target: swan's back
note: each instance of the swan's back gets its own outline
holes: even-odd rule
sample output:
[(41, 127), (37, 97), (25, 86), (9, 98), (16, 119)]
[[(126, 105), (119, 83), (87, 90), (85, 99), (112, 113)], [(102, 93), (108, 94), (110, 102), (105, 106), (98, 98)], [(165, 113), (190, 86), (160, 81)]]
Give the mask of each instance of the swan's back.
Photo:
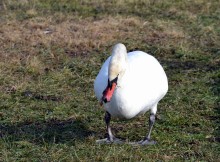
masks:
[(168, 84), (167, 77), (162, 66), (160, 64), (154, 57), (144, 52), (140, 51), (136, 51), (128, 53), (129, 71), (129, 80), (131, 80), (131, 85), (135, 85), (137, 90), (139, 86), (140, 90), (144, 88), (144, 89), (149, 91), (150, 90), (157, 89), (161, 94), (163, 90), (164, 95), (165, 95), (168, 89)]

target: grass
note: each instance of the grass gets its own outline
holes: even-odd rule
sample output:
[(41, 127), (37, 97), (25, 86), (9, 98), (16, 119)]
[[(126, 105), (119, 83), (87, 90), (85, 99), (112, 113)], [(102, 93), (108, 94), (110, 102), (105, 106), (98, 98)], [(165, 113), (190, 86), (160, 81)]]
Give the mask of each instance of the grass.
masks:
[[(216, 0), (212, 0), (208, 2), (204, 0), (186, 1), (148, 1), (124, 0), (115, 1), (93, 0), (70, 1), (32, 0), (28, 1), (2, 0), (0, 4), (0, 135), (0, 161), (218, 161), (220, 149), (220, 112), (219, 108), (220, 104), (220, 47), (220, 3)], [(138, 49), (152, 54), (161, 62), (169, 78), (169, 92), (159, 105), (157, 118), (152, 134), (152, 138), (158, 141), (158, 145), (143, 147), (135, 147), (128, 145), (96, 145), (95, 140), (105, 136), (105, 125), (103, 121), (104, 111), (99, 105), (94, 95), (93, 88), (93, 82), (104, 60), (110, 55), (111, 47), (118, 42), (124, 43), (130, 51)], [(129, 121), (112, 121), (113, 132), (118, 136), (133, 141), (143, 138), (148, 128), (148, 114)]]

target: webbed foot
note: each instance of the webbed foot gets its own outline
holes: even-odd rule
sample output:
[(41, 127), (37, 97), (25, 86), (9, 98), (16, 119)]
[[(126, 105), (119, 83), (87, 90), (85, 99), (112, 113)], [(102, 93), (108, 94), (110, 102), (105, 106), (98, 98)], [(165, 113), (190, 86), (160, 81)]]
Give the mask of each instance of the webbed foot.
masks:
[(147, 139), (146, 140), (142, 140), (138, 142), (130, 142), (129, 144), (136, 146), (141, 145), (139, 146), (144, 145), (154, 145), (158, 142), (151, 140), (151, 141)]
[(110, 138), (106, 138), (104, 139), (96, 140), (96, 143), (101, 144), (122, 144), (125, 142), (120, 139), (116, 138), (115, 138), (112, 140), (108, 139)]

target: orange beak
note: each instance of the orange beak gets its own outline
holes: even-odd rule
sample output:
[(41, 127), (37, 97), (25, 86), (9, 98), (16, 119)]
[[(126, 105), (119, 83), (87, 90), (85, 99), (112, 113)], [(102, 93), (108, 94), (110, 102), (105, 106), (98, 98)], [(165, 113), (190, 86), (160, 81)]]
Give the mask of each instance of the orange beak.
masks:
[(107, 103), (105, 102), (110, 102), (111, 99), (113, 95), (115, 89), (117, 85), (115, 82), (113, 82), (111, 87), (110, 88), (109, 84), (103, 92), (103, 94), (102, 101), (100, 103), (102, 106), (103, 102)]

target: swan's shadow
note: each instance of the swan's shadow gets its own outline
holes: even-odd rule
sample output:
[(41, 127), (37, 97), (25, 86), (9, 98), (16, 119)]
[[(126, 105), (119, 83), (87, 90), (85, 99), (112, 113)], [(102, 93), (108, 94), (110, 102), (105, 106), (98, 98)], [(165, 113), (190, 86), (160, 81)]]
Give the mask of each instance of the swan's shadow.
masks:
[(21, 141), (26, 140), (32, 143), (38, 144), (49, 143), (66, 143), (73, 144), (75, 140), (82, 140), (91, 135), (93, 132), (88, 130), (85, 124), (80, 120), (72, 120), (74, 119), (65, 120), (51, 119), (46, 121), (26, 122), (8, 125), (0, 124), (0, 137), (6, 139), (10, 141)]

